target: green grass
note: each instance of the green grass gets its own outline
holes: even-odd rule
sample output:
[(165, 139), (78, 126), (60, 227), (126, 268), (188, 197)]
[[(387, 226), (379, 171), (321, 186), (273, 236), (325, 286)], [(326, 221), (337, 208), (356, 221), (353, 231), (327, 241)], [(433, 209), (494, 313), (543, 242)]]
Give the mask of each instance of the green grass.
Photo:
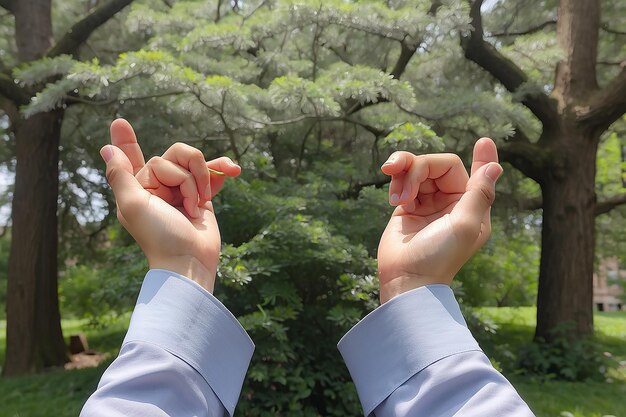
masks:
[[(101, 375), (118, 351), (126, 331), (130, 315), (126, 315), (117, 319), (104, 328), (93, 328), (88, 326), (84, 320), (63, 320), (64, 335), (68, 338), (72, 334), (83, 332), (87, 335), (89, 347), (96, 351), (109, 354), (109, 359), (96, 368), (67, 371), (61, 370), (56, 370), (34, 375), (6, 378), (0, 378), (0, 417), (38, 417), (43, 416), (74, 417), (78, 416), (83, 404), (91, 393), (95, 390)], [(4, 363), (6, 329), (5, 321), (0, 321), (0, 364)]]
[[(609, 372), (608, 382), (587, 381), (583, 382), (545, 381), (530, 377), (512, 374), (507, 376), (538, 417), (559, 417), (564, 416), (587, 417), (600, 417), (610, 415), (618, 417), (626, 417), (626, 367), (617, 370), (620, 361), (626, 361), (626, 312), (604, 312), (594, 314), (595, 339), (603, 352), (609, 352), (612, 356), (612, 362), (615, 368)], [(498, 325), (497, 333), (493, 337), (493, 345), (513, 350), (518, 346), (531, 340), (534, 332), (535, 322), (535, 307), (523, 307), (521, 308), (483, 308), (478, 310), (481, 317), (490, 319)]]
[[(69, 371), (55, 371), (30, 376), (0, 379), (0, 417), (77, 416), (84, 402), (95, 388), (108, 362), (97, 368)], [(538, 417), (600, 417), (607, 416), (626, 417), (626, 369), (610, 372), (612, 382), (581, 382), (545, 381), (515, 374), (507, 375)], [(492, 345), (514, 351), (516, 347), (531, 340), (535, 323), (535, 308), (479, 308), (479, 315), (495, 322), (499, 328), (492, 338)], [(615, 363), (626, 360), (626, 312), (613, 313), (595, 313), (596, 339), (604, 351), (612, 353)], [(84, 321), (68, 320), (63, 322), (64, 334), (69, 335), (82, 330), (86, 333), (91, 348), (101, 352), (108, 352), (114, 357), (123, 338), (128, 321), (128, 315), (115, 321), (105, 329), (90, 329)], [(0, 360), (4, 360), (4, 337), (5, 323), (0, 320)]]

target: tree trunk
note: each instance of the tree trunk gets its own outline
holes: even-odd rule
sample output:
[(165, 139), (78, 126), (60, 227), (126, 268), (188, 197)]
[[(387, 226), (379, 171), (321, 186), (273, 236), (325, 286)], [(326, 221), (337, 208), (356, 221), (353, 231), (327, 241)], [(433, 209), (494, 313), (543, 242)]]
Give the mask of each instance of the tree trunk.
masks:
[[(54, 77), (35, 86), (16, 86), (8, 73), (0, 73), (0, 105), (10, 119), (16, 142), (16, 178), (12, 210), (12, 242), (9, 261), (7, 299), (7, 348), (4, 375), (13, 375), (30, 372), (47, 367), (61, 365), (68, 359), (61, 329), (57, 289), (57, 221), (58, 175), (60, 132), (64, 109), (59, 109), (23, 120), (16, 109), (26, 104), (48, 82), (55, 82)], [(2, 3), (15, 17), (15, 40), (18, 62), (22, 64), (42, 58), (69, 54), (76, 56), (78, 47), (83, 44), (94, 31), (134, 0), (113, 0), (105, 2), (75, 23), (53, 47), (53, 36), (51, 0), (18, 0)]]
[(557, 12), (557, 43), (564, 56), (555, 69), (554, 87), (549, 95), (536, 91), (524, 91), (530, 78), (521, 68), (498, 49), (497, 42), (486, 42), (481, 12), (484, 0), (468, 0), (470, 4), (470, 16), (473, 30), (461, 36), (461, 43), (466, 57), (480, 66), (500, 82), (509, 92), (519, 95), (520, 100), (542, 123), (543, 131), (539, 141), (533, 141), (517, 129), (516, 135), (501, 148), (502, 160), (510, 163), (526, 175), (540, 183), (543, 196), (542, 248), (537, 306), (537, 326), (535, 337), (550, 340), (560, 324), (573, 323), (574, 329), (569, 333), (572, 337), (588, 335), (593, 331), (592, 283), (594, 248), (594, 215), (608, 211), (625, 201), (621, 196), (597, 206), (595, 194), (595, 160), (600, 135), (614, 122), (621, 117), (626, 109), (626, 68), (600, 90), (596, 75), (598, 44), (601, 13), (600, 0), (559, 0)]
[(550, 168), (541, 179), (543, 202), (542, 246), (537, 307), (537, 325), (535, 337), (549, 341), (553, 339), (555, 331), (566, 322), (574, 326), (568, 332), (573, 338), (588, 335), (593, 332), (593, 296), (592, 283), (594, 252), (594, 232), (596, 197), (595, 192), (595, 169), (598, 138), (587, 138), (578, 126), (558, 133), (552, 147), (553, 160)]
[(67, 353), (61, 329), (57, 289), (57, 216), (59, 148), (60, 132), (63, 109), (40, 114), (20, 122), (15, 131), (17, 160), (14, 193), (12, 205), (12, 242), (9, 260), (7, 298), (7, 345), (4, 375), (14, 375), (32, 372), (48, 367), (62, 365), (67, 361)]

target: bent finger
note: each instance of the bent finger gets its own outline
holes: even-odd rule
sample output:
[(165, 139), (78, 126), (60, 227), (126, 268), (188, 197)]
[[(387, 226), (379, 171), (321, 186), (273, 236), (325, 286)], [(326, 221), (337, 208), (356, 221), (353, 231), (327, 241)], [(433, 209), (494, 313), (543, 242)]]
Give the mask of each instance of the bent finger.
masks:
[(142, 170), (136, 175), (139, 182), (144, 188), (156, 190), (161, 186), (178, 188), (182, 197), (183, 206), (190, 217), (199, 217), (199, 212), (198, 205), (199, 199), (198, 188), (192, 173), (174, 162), (158, 157), (152, 157)]
[[(399, 205), (408, 203), (417, 197), (422, 183), (429, 179), (433, 180), (437, 189), (445, 193), (458, 193), (464, 191), (469, 177), (461, 160), (457, 155), (448, 153), (423, 155), (417, 156), (407, 152), (395, 152), (381, 168), (384, 173), (392, 176), (392, 183), (390, 187), (390, 201), (392, 205)], [(429, 192), (436, 191), (432, 186)]]
[(163, 154), (162, 158), (168, 160), (177, 164), (189, 171), (194, 176), (200, 198), (209, 199), (211, 195), (210, 178), (210, 174), (207, 169), (205, 159), (203, 153), (198, 149), (183, 143), (175, 143)]

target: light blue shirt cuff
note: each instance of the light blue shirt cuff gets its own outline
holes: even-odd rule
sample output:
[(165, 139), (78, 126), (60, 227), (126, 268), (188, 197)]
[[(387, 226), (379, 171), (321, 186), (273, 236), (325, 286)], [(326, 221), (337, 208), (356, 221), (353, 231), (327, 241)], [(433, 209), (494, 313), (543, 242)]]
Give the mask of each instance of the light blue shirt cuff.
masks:
[(452, 291), (447, 285), (431, 285), (410, 291), (396, 297), (381, 306), (368, 315), (350, 330), (340, 341), (338, 346), (357, 389), (365, 416), (369, 416), (378, 405), (410, 378), (430, 365), (448, 356), (469, 351), (480, 351), (480, 348), (468, 329)]
[(130, 324), (129, 329), (123, 344), (140, 341), (154, 344), (176, 356), (195, 369), (206, 381), (213, 390), (228, 412), (232, 416), (240, 394), (242, 386), (254, 349), (254, 344), (236, 318), (212, 295), (196, 283), (176, 273), (165, 270), (154, 269), (149, 271), (144, 280)]

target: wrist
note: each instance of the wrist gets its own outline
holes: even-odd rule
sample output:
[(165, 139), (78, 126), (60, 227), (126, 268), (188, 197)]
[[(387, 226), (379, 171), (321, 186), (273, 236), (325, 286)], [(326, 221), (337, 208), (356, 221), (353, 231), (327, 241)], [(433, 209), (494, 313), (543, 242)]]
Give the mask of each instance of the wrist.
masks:
[(179, 274), (195, 282), (207, 290), (208, 292), (213, 293), (216, 273), (216, 266), (212, 268), (206, 265), (194, 257), (185, 255), (186, 256), (177, 256), (165, 258), (148, 259), (150, 269), (165, 269)]
[(399, 276), (388, 280), (380, 279), (380, 285), (379, 296), (381, 305), (389, 301), (393, 298), (406, 292), (428, 285), (441, 284), (449, 286), (452, 282), (452, 278), (438, 277), (414, 276)]

